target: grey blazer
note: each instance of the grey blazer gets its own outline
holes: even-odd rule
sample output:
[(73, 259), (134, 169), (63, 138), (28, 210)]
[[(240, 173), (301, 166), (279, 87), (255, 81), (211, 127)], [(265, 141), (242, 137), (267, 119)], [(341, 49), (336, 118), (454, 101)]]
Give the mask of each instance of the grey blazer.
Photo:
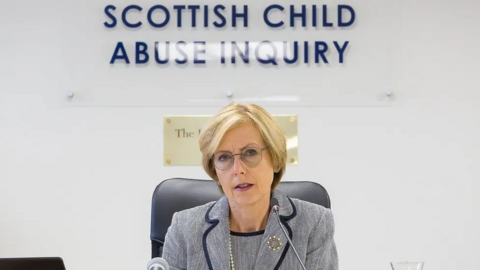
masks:
[[(167, 232), (163, 252), (163, 257), (170, 265), (172, 270), (201, 270), (205, 269), (214, 270), (229, 270), (229, 264), (229, 206), (228, 199), (224, 196), (216, 202), (211, 202), (204, 205), (175, 213), (172, 219), (172, 223)], [(300, 257), (308, 270), (338, 270), (338, 258), (335, 243), (333, 238), (334, 230), (334, 223), (331, 211), (321, 206), (301, 200), (287, 197), (282, 191), (276, 190), (273, 196), (279, 201), (281, 221), (289, 234)], [(261, 246), (256, 260), (254, 270), (267, 270), (276, 269), (289, 270), (302, 269), (282, 230), (275, 215), (272, 211), (268, 219)], [(279, 250), (273, 251), (268, 247), (267, 240), (274, 236), (279, 237), (282, 245)], [(235, 261), (235, 265), (242, 265), (241, 261)]]

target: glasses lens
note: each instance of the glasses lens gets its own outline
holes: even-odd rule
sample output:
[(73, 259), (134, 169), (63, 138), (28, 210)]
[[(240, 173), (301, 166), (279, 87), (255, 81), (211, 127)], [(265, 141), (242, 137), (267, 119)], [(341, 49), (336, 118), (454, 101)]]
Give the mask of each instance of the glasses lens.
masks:
[(255, 147), (251, 147), (244, 150), (241, 155), (242, 160), (248, 165), (253, 166), (259, 164), (262, 158), (262, 150), (259, 148)]
[(217, 168), (221, 170), (227, 170), (231, 167), (233, 163), (233, 159), (234, 159), (232, 154), (228, 152), (219, 152), (214, 155), (214, 163)]
[[(255, 147), (251, 147), (242, 151), (241, 156), (242, 161), (247, 165), (252, 166), (258, 165), (262, 159), (262, 149)], [(229, 170), (232, 166), (234, 162), (234, 155), (229, 152), (218, 152), (213, 155), (215, 167), (220, 170)]]

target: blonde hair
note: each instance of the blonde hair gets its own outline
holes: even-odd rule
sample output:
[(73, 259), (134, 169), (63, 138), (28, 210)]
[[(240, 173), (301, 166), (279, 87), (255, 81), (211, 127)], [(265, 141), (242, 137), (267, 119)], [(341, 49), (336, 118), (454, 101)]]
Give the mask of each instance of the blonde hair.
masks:
[[(277, 187), (285, 171), (286, 167), (287, 152), (286, 147), (286, 137), (284, 132), (280, 126), (266, 110), (259, 106), (254, 104), (240, 104), (235, 102), (226, 106), (211, 119), (202, 130), (199, 139), (199, 145), (202, 156), (202, 164), (204, 169), (209, 176), (218, 183), (218, 179), (212, 157), (217, 150), (226, 132), (242, 125), (247, 124), (252, 124), (258, 128), (270, 154), (274, 172), (274, 176), (271, 188), (271, 193)], [(220, 186), (220, 191), (223, 192)]]

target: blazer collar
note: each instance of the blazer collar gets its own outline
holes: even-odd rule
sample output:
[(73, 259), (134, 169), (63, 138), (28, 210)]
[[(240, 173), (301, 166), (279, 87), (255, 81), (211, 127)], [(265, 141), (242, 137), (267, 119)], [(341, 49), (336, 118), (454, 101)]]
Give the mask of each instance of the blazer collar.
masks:
[[(202, 240), (204, 253), (210, 270), (220, 270), (229, 269), (230, 254), (229, 253), (229, 239), (230, 235), (229, 216), (229, 205), (227, 197), (223, 196), (213, 205), (208, 210), (205, 216), (205, 221), (211, 225), (204, 232)], [(280, 266), (289, 248), (289, 244), (278, 222), (276, 215), (271, 211), (268, 219), (267, 224), (255, 265), (254, 269), (278, 269)], [(296, 216), (296, 209), (294, 203), (284, 193), (277, 189), (273, 192), (273, 197), (277, 199), (279, 203), (279, 208), (280, 220), (292, 239), (294, 237), (291, 229), (287, 222)], [(268, 240), (272, 237), (279, 238), (282, 245), (279, 250), (271, 250), (268, 245)]]

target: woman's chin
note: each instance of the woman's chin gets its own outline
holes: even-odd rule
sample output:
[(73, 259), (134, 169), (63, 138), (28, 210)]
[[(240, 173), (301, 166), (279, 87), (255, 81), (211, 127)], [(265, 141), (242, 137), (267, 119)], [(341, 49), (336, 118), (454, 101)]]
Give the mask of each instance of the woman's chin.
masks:
[(257, 195), (259, 194), (254, 194), (238, 193), (234, 193), (233, 196), (233, 200), (239, 205), (250, 205), (254, 204), (259, 201), (260, 196)]

